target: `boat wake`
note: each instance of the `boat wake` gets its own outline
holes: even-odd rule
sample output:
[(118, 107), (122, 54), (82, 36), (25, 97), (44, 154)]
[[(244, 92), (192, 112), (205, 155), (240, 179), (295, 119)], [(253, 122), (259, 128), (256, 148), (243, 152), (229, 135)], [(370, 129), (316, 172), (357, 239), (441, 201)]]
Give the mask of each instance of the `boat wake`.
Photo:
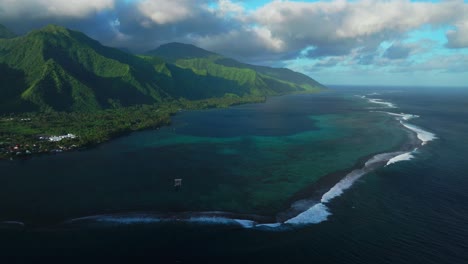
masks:
[(393, 116), (400, 122), (402, 126), (415, 134), (419, 142), (413, 145), (410, 151), (405, 150), (379, 154), (375, 155), (365, 162), (363, 166), (350, 172), (322, 195), (319, 201), (313, 202), (309, 200), (301, 200), (294, 203), (291, 207), (292, 211), (296, 211), (295, 215), (281, 221), (272, 221), (266, 217), (254, 215), (246, 215), (234, 214), (227, 212), (190, 212), (173, 214), (151, 213), (132, 213), (108, 215), (100, 215), (85, 217), (69, 220), (65, 224), (89, 223), (90, 222), (97, 223), (126, 225), (137, 224), (148, 224), (164, 222), (179, 222), (208, 225), (231, 225), (243, 228), (250, 228), (270, 230), (284, 230), (296, 226), (300, 226), (320, 223), (327, 220), (331, 214), (330, 210), (327, 206), (332, 200), (340, 196), (358, 180), (363, 176), (377, 169), (385, 166), (389, 166), (396, 163), (413, 159), (419, 148), (436, 139), (436, 135), (419, 127), (409, 123), (409, 121), (420, 116), (409, 114), (384, 111), (382, 109), (392, 109), (397, 108), (395, 104), (379, 99), (359, 96), (372, 104), (378, 105), (381, 110), (372, 112), (384, 113)]

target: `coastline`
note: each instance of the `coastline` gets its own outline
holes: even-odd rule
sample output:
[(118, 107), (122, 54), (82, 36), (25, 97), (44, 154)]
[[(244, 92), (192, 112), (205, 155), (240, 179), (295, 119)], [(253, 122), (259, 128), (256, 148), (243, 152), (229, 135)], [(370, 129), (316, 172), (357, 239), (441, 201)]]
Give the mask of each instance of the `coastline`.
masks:
[[(81, 144), (81, 134), (71, 131), (77, 135), (76, 139), (53, 142), (39, 140), (37, 135), (32, 135), (23, 140), (23, 142), (18, 142), (8, 145), (0, 143), (0, 161), (10, 161), (18, 159), (22, 159), (26, 160), (37, 156), (54, 155), (68, 152), (88, 150), (101, 144), (135, 132), (158, 129), (162, 127), (171, 125), (171, 117), (182, 111), (203, 110), (218, 108), (226, 108), (243, 104), (262, 103), (266, 102), (267, 97), (253, 97), (226, 98), (224, 97), (207, 99), (195, 101), (181, 100), (174, 102), (169, 102), (157, 107), (148, 105), (143, 107), (148, 107), (157, 120), (151, 120), (143, 126), (123, 128), (108, 132), (105, 136), (96, 140), (90, 139)], [(15, 118), (18, 120), (26, 119), (30, 120), (29, 116), (20, 114)], [(34, 149), (30, 146), (37, 145), (47, 145), (47, 147), (40, 149)], [(22, 146), (28, 146), (28, 149), (17, 149)], [(130, 109), (137, 108), (141, 106), (127, 108)], [(55, 113), (58, 114), (68, 114), (66, 113)], [(0, 121), (4, 122), (5, 117)], [(162, 109), (162, 113), (157, 113)], [(72, 115), (77, 113), (68, 113)], [(287, 94), (276, 95), (282, 96)]]
[[(116, 224), (152, 223), (161, 222), (196, 222), (228, 224), (240, 224), (244, 227), (267, 226), (284, 224), (287, 220), (291, 219), (304, 212), (313, 205), (320, 202), (320, 198), (351, 172), (362, 169), (371, 158), (380, 153), (374, 153), (362, 157), (351, 167), (347, 169), (333, 172), (321, 177), (314, 183), (304, 188), (288, 199), (283, 209), (276, 213), (264, 215), (239, 213), (226, 211), (192, 211), (172, 212), (150, 211), (123, 211), (107, 212), (103, 214), (99, 212), (86, 216), (77, 216), (63, 220), (57, 219), (51, 223), (44, 222), (31, 225), (26, 223), (27, 228), (42, 228), (46, 227), (50, 228), (61, 227), (81, 227), (80, 223), (89, 224), (89, 223)], [(392, 149), (384, 153), (392, 153), (408, 151), (416, 147), (420, 146), (421, 142), (417, 137), (415, 132), (407, 129), (399, 123), (397, 124), (407, 132), (408, 136), (403, 144)], [(374, 169), (383, 167), (387, 161), (383, 160), (375, 164)], [(297, 206), (298, 202), (304, 202), (302, 206)]]
[[(126, 128), (108, 133), (105, 137), (98, 140), (94, 140), (88, 141), (82, 144), (75, 140), (65, 142), (70, 146), (62, 147), (57, 144), (52, 146), (52, 149), (48, 149), (36, 151), (28, 149), (29, 152), (22, 151), (21, 153), (17, 152), (14, 148), (20, 145), (27, 145), (33, 142), (39, 144), (41, 141), (31, 141), (31, 138), (37, 138), (37, 135), (29, 136), (28, 143), (17, 143), (6, 146), (0, 140), (0, 161), (10, 161), (20, 159), (26, 160), (32, 158), (40, 156), (53, 155), (76, 151), (83, 151), (94, 148), (99, 145), (130, 134), (136, 132), (158, 129), (162, 127), (171, 125), (171, 117), (182, 111), (203, 110), (222, 108), (227, 108), (240, 105), (249, 104), (265, 103), (269, 98), (289, 95), (304, 94), (315, 94), (332, 90), (325, 87), (317, 91), (297, 91), (265, 96), (254, 96), (232, 97), (227, 96), (197, 100), (191, 100), (181, 99), (164, 103), (158, 107), (147, 105), (128, 107), (128, 109), (143, 107), (153, 107), (152, 113), (159, 112), (162, 108), (164, 113), (157, 116), (160, 120), (141, 127), (133, 128)], [(26, 119), (30, 120), (28, 112), (24, 114), (17, 114), (17, 120)], [(3, 122), (7, 117), (0, 116), (0, 121)], [(71, 131), (77, 134), (78, 139), (81, 134)], [(58, 112), (55, 114), (67, 114)], [(109, 111), (109, 109), (101, 111)]]
[[(389, 160), (418, 147), (426, 142), (420, 138), (417, 130), (409, 128), (407, 123), (397, 118), (395, 121), (398, 127), (404, 130), (408, 136), (398, 139), (390, 150), (382, 150), (381, 152), (369, 154), (359, 158), (352, 167), (346, 169), (333, 172), (320, 177), (317, 181), (310, 185), (303, 188), (288, 199), (283, 209), (263, 215), (258, 215), (254, 212), (247, 214), (241, 212), (223, 211), (195, 211), (173, 212), (153, 212), (111, 211), (104, 214), (98, 212), (94, 215), (82, 217), (76, 215), (74, 219), (65, 221), (65, 223), (80, 221), (80, 220), (103, 222), (141, 223), (160, 221), (205, 222), (214, 222), (223, 223), (231, 220), (235, 222), (244, 221), (250, 221), (250, 226), (270, 226), (274, 225), (318, 223), (327, 219), (330, 214), (325, 205), (332, 199), (338, 196), (351, 186), (355, 180), (368, 173), (389, 164)], [(313, 208), (316, 204), (323, 207), (318, 208), (319, 220), (316, 219), (311, 222), (290, 221)], [(34, 223), (32, 227), (38, 227), (46, 225), (50, 226), (51, 223), (42, 222), (38, 225)], [(57, 219), (52, 221), (52, 226), (55, 226), (64, 219)], [(380, 113), (394, 115), (404, 118), (404, 114), (397, 114), (385, 112)], [(350, 175), (357, 172), (359, 175)], [(347, 179), (349, 182), (343, 184)], [(310, 212), (307, 217), (311, 217)]]

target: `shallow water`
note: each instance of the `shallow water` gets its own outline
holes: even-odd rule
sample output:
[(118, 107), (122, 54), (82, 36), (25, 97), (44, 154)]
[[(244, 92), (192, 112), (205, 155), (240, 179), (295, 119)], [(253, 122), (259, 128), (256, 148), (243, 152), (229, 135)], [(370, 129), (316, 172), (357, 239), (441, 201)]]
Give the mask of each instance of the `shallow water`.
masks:
[[(240, 260), (280, 262), (357, 263), (463, 263), (467, 261), (468, 181), (466, 174), (467, 133), (468, 93), (461, 90), (422, 90), (395, 88), (337, 88), (336, 92), (314, 95), (276, 97), (263, 104), (241, 106), (229, 109), (187, 112), (175, 117), (174, 125), (160, 130), (136, 133), (87, 151), (0, 164), (3, 173), (0, 180), (1, 220), (25, 222), (26, 227), (9, 224), (1, 231), (4, 254), (33, 256), (53, 254), (59, 246), (61, 255), (137, 255), (173, 261), (213, 260), (221, 256), (234, 256), (233, 263)], [(124, 212), (176, 212), (214, 210), (271, 216), (291, 205), (288, 199), (328, 173), (353, 167), (364, 156), (396, 151), (408, 138), (407, 131), (395, 117), (375, 110), (416, 115), (421, 117), (405, 121), (438, 137), (412, 152), (413, 159), (401, 158), (398, 162), (384, 166), (387, 162), (356, 178), (331, 199), (305, 201), (297, 205), (305, 211), (309, 208), (326, 206), (326, 220), (317, 224), (298, 226), (270, 224), (254, 227), (256, 220), (231, 220), (222, 216), (172, 216), (173, 221), (158, 221), (168, 215), (141, 214)], [(72, 224), (59, 224), (67, 219), (104, 214), (98, 221), (79, 221)], [(170, 188), (174, 177), (184, 177), (184, 184), (180, 193)], [(364, 96), (390, 103), (396, 108), (381, 109), (385, 104), (376, 104), (354, 95)], [(312, 210), (309, 220), (316, 216)], [(321, 191), (325, 195), (329, 188)]]
[[(175, 116), (173, 125), (154, 131), (139, 132), (110, 142), (90, 150), (54, 156), (37, 157), (30, 160), (0, 163), (1, 169), (9, 176), (0, 178), (0, 206), (5, 209), (0, 212), (0, 219), (20, 221), (30, 225), (46, 225), (89, 215), (142, 211), (165, 212), (204, 211), (224, 211), (245, 214), (259, 214), (273, 217), (289, 206), (293, 196), (322, 177), (333, 172), (353, 167), (362, 157), (398, 148), (407, 138), (407, 134), (392, 116), (360, 109), (361, 100), (357, 99), (351, 100), (344, 95), (327, 93), (318, 95), (295, 95), (272, 98), (265, 104), (245, 105), (227, 109), (185, 112)], [(175, 178), (184, 179), (181, 190), (174, 190), (173, 183)]]

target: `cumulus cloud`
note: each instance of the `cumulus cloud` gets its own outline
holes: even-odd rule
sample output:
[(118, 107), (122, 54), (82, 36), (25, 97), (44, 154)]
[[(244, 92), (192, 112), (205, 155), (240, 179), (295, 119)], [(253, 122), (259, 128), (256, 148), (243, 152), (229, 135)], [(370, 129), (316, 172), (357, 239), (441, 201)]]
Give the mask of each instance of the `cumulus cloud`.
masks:
[(114, 8), (115, 0), (69, 0), (65, 1), (61, 0), (0, 0), (0, 15), (7, 18), (27, 19), (57, 17), (68, 17), (83, 18), (101, 11)]
[(276, 1), (266, 5), (255, 12), (253, 18), (255, 22), (267, 28), (278, 38), (284, 40), (286, 46), (293, 49), (302, 48), (312, 45), (317, 48), (309, 54), (313, 56), (324, 56), (348, 53), (354, 48), (361, 47), (368, 49), (375, 49), (382, 41), (400, 39), (405, 33), (419, 28), (424, 25), (430, 25), (434, 26), (449, 25), (467, 19), (468, 10), (463, 1), (451, 1), (436, 3), (413, 2), (402, 0), (391, 1), (369, 0), (350, 2), (340, 0), (329, 2), (315, 2), (311, 3), (303, 2)]
[(456, 24), (456, 30), (450, 30), (446, 33), (448, 41), (447, 46), (451, 48), (468, 48), (468, 17), (466, 20)]
[[(138, 8), (142, 15), (147, 18), (154, 23), (162, 25), (163, 24), (174, 23), (188, 19), (196, 14), (192, 14), (198, 9), (196, 7), (197, 5), (195, 1), (187, 0), (145, 0), (137, 3)], [(149, 20), (145, 20), (143, 24), (145, 26), (150, 26)]]
[[(209, 35), (202, 37), (198, 37), (194, 39), (196, 44), (211, 50), (223, 52), (229, 55), (238, 56), (245, 58), (260, 58), (263, 53), (274, 53), (281, 52), (284, 48), (285, 43), (281, 39), (275, 38), (267, 28), (254, 27), (250, 28), (235, 29), (228, 32), (215, 35)], [(231, 47), (227, 49), (222, 47)]]
[(414, 64), (406, 70), (414, 72), (420, 71), (425, 72), (432, 72), (436, 71), (440, 72), (459, 73), (464, 73), (468, 72), (468, 54), (455, 54), (451, 55), (435, 56), (426, 61)]
[(307, 59), (313, 61), (314, 69), (329, 67), (367, 67), (371, 65), (385, 67), (389, 65), (405, 68), (415, 54), (431, 52), (420, 45), (409, 44), (406, 40), (411, 32), (424, 27), (437, 30), (451, 28), (446, 33), (446, 46), (439, 44), (438, 48), (450, 48), (455, 52), (468, 46), (468, 4), (461, 0), (450, 0), (438, 2), (413, 2), (409, 0), (358, 0), (354, 1), (338, 0), (309, 2), (304, 1), (275, 0), (254, 8), (248, 6), (252, 1), (229, 0), (99, 0), (0, 0), (0, 22), (11, 28), (18, 33), (23, 33), (50, 23), (60, 24), (86, 33), (107, 45), (130, 48), (137, 53), (155, 48), (159, 45), (174, 41), (190, 43), (249, 62), (263, 61), (272, 63), (292, 59)]
[(216, 8), (212, 8), (212, 11), (216, 13), (220, 16), (233, 16), (236, 18), (242, 19), (244, 12), (245, 14), (245, 9), (243, 5), (239, 3), (233, 2), (229, 0), (219, 0), (218, 3), (218, 7)]

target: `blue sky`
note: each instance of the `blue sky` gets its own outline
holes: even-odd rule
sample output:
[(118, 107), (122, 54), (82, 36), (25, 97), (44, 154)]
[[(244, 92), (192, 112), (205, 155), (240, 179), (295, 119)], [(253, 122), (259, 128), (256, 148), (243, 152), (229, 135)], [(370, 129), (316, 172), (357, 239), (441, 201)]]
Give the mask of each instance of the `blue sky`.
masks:
[(326, 84), (448, 86), (468, 86), (468, 4), (466, 0), (429, 1), (390, 0), (334, 0), (330, 1), (204, 0), (89, 0), (72, 1), (51, 0), (0, 0), (0, 22), (20, 34), (50, 23), (60, 24), (86, 33), (104, 44), (116, 47), (124, 47), (136, 52), (153, 49), (162, 44), (175, 41), (189, 43), (247, 62), (278, 67), (287, 67), (304, 73)]

